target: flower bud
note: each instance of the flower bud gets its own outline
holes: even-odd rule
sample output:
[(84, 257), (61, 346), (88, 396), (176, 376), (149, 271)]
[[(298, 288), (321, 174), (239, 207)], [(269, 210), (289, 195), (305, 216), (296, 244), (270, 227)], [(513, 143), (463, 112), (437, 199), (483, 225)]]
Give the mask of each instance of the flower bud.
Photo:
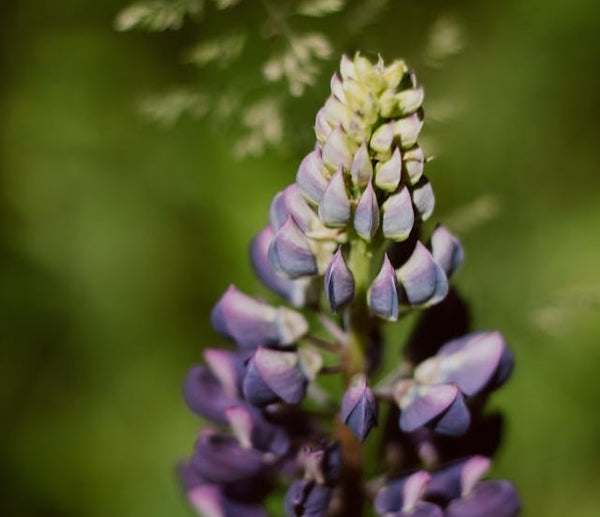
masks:
[(367, 242), (371, 241), (375, 235), (379, 226), (379, 208), (377, 198), (371, 183), (369, 182), (366, 188), (363, 192), (361, 196), (355, 212), (354, 223), (354, 227), (358, 235)]
[(328, 137), (323, 147), (322, 154), (323, 163), (331, 170), (333, 171), (341, 167), (349, 170), (352, 164), (353, 156), (353, 152), (352, 145), (341, 127), (335, 128)]
[(404, 61), (396, 60), (385, 68), (383, 75), (387, 88), (393, 90), (397, 88), (400, 84), (402, 80), (404, 75), (407, 71), (407, 67)]
[(296, 183), (306, 199), (314, 204), (318, 204), (328, 183), (328, 181), (324, 174), (325, 168), (321, 157), (321, 153), (317, 148), (304, 158), (301, 163), (297, 172)]
[(370, 148), (379, 153), (385, 154), (390, 152), (394, 138), (394, 122), (390, 122), (382, 125), (372, 134), (370, 142)]
[(346, 189), (343, 174), (341, 166), (332, 177), (322, 197), (318, 207), (319, 217), (323, 223), (328, 226), (338, 227), (345, 226), (348, 222), (350, 218), (350, 203)]
[(276, 233), (269, 248), (268, 257), (275, 271), (286, 275), (290, 278), (297, 278), (303, 276), (316, 275), (318, 272), (317, 260), (305, 236), (291, 216), (289, 216), (287, 220)]
[(435, 204), (435, 199), (431, 183), (423, 176), (420, 182), (413, 190), (412, 196), (414, 204), (420, 216), (423, 221), (427, 220), (432, 214)]
[(376, 167), (375, 180), (376, 186), (385, 191), (392, 192), (398, 187), (401, 178), (402, 162), (400, 152), (398, 148), (396, 148), (393, 153), (391, 158), (387, 161), (378, 163)]
[(419, 181), (423, 174), (425, 159), (423, 151), (418, 145), (417, 145), (403, 152), (403, 157), (404, 167), (408, 176), (409, 181), (411, 185), (415, 185)]
[(403, 90), (396, 95), (396, 101), (401, 115), (408, 115), (417, 111), (422, 105), (424, 98), (424, 91), (422, 87), (418, 87), (411, 89)]
[(327, 121), (325, 112), (325, 108), (323, 106), (318, 112), (315, 119), (315, 123), (314, 128), (317, 139), (320, 144), (323, 145), (333, 129)]
[(391, 321), (397, 321), (399, 313), (398, 286), (396, 274), (386, 254), (383, 261), (381, 269), (369, 288), (367, 295), (368, 304), (372, 312), (385, 319)]
[(299, 361), (297, 353), (270, 349), (260, 346), (249, 363), (243, 385), (244, 396), (252, 405), (263, 406), (281, 400), (290, 404), (297, 404), (303, 399), (306, 391), (307, 381), (299, 366)]
[(350, 171), (351, 177), (354, 185), (358, 187), (362, 187), (370, 183), (373, 173), (373, 168), (366, 144), (364, 141), (355, 154)]
[(334, 72), (330, 81), (330, 88), (332, 93), (336, 98), (345, 103), (346, 99), (344, 93), (342, 81), (340, 77), (337, 72)]
[(261, 302), (242, 293), (231, 285), (214, 308), (211, 314), (211, 320), (215, 329), (225, 337), (234, 340), (240, 347), (255, 347), (261, 344), (290, 345), (307, 332), (308, 325), (302, 314), (284, 307), (276, 308)]
[(325, 293), (332, 311), (336, 312), (341, 308), (350, 303), (354, 295), (355, 284), (353, 276), (346, 264), (343, 257), (341, 247), (340, 247), (330, 262), (324, 277), (325, 289)]
[(423, 124), (422, 115), (418, 112), (398, 120), (393, 123), (393, 130), (394, 136), (398, 137), (400, 141), (402, 149), (407, 149), (415, 145)]
[(403, 241), (407, 239), (411, 232), (414, 224), (414, 214), (411, 196), (407, 188), (405, 187), (397, 193), (390, 196), (384, 203), (382, 207), (383, 211), (383, 233), (386, 238), (396, 241)]
[(464, 252), (459, 240), (444, 226), (438, 226), (433, 233), (431, 237), (431, 242), (432, 254), (437, 263), (442, 267), (448, 277), (454, 273), (462, 263), (464, 256)]
[(358, 374), (352, 379), (350, 384), (342, 399), (342, 408), (341, 417), (343, 421), (352, 431), (352, 432), (362, 443), (373, 426), (377, 424), (378, 412), (378, 406), (377, 401), (373, 392), (368, 386), (365, 374)]
[(323, 112), (325, 119), (330, 127), (340, 127), (346, 130), (349, 128), (352, 112), (348, 107), (345, 102), (343, 102), (337, 97), (333, 95), (329, 97), (324, 106), (324, 112)]

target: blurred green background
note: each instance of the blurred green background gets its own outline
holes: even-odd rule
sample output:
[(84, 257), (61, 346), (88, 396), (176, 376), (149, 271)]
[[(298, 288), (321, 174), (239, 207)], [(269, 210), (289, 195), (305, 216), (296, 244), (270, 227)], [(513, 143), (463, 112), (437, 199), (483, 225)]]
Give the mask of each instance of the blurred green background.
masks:
[[(114, 32), (113, 18), (124, 5), (120, 0), (2, 0), (0, 7), (0, 172), (1, 422), (0, 514), (8, 516), (172, 517), (190, 515), (174, 481), (173, 464), (190, 451), (198, 423), (181, 402), (180, 385), (189, 364), (200, 359), (202, 347), (219, 343), (208, 322), (209, 309), (231, 281), (249, 292), (258, 289), (247, 262), (247, 243), (266, 220), (270, 197), (293, 178), (304, 147), (237, 161), (231, 153), (236, 133), (186, 118), (167, 132), (143, 121), (135, 110), (138, 96), (197, 76), (177, 60), (179, 50), (202, 25), (163, 35)], [(428, 169), (439, 200), (434, 220), (450, 220), (461, 233), (468, 257), (455, 282), (472, 304), (476, 328), (502, 328), (518, 358), (514, 379), (493, 398), (493, 406), (504, 410), (509, 426), (493, 475), (513, 478), (522, 494), (527, 516), (598, 517), (598, 469), (600, 465), (600, 244), (600, 123), (600, 5), (597, 1), (509, 0), (505, 1), (392, 2), (382, 19), (348, 44), (350, 50), (381, 51), (387, 59), (405, 56), (416, 68), (431, 98), (447, 98), (462, 109), (443, 123), (432, 121), (429, 137), (438, 156)], [(465, 48), (442, 68), (418, 68), (426, 30), (441, 13), (453, 16), (464, 32)], [(335, 66), (334, 58), (310, 95), (292, 101), (301, 140), (310, 141), (313, 117), (328, 88), (326, 77)]]

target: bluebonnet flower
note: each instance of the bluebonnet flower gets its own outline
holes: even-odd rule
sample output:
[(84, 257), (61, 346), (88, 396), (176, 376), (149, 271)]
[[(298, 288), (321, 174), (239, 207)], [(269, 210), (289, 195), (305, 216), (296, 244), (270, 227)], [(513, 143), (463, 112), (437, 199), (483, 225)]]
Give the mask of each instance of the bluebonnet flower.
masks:
[[(476, 435), (487, 432), (485, 406), (488, 395), (509, 379), (515, 361), (499, 331), (465, 333), (466, 327), (440, 338), (451, 326), (439, 325), (429, 315), (445, 309), (444, 303), (456, 295), (449, 283), (465, 257), (462, 246), (448, 228), (438, 225), (426, 239), (423, 223), (431, 217), (436, 202), (432, 186), (424, 173), (427, 158), (417, 141), (424, 121), (424, 91), (403, 61), (373, 63), (358, 54), (351, 59), (345, 55), (331, 81), (331, 93), (315, 119), (316, 145), (299, 164), (295, 182), (276, 194), (269, 208), (269, 221), (250, 244), (250, 259), (258, 279), (295, 309), (252, 298), (230, 285), (210, 315), (214, 327), (234, 348), (205, 350), (205, 364), (192, 366), (184, 383), (184, 398), (190, 409), (213, 424), (199, 434), (191, 459), (181, 464), (180, 477), (191, 506), (206, 517), (262, 517), (264, 498), (278, 490), (286, 517), (360, 516), (368, 498), (379, 515), (388, 517), (514, 517), (520, 509), (517, 493), (509, 481), (481, 481), (491, 461), (478, 450), (465, 452), (464, 440), (477, 445)], [(428, 323), (430, 330), (404, 348), (407, 360), (397, 362), (383, 354), (383, 324), (400, 320), (412, 311), (424, 311), (419, 328)], [(371, 465), (365, 464), (360, 443), (378, 435), (380, 456)], [(339, 401), (328, 393), (322, 376), (340, 374), (344, 394)], [(383, 404), (387, 407), (384, 429), (375, 431)], [(383, 366), (389, 375), (375, 384), (375, 375)]]

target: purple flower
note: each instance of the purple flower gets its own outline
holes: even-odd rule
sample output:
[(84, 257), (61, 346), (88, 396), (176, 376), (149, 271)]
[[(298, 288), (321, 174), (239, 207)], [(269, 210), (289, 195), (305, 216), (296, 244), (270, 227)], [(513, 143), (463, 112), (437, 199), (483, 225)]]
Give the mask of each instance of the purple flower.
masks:
[(371, 183), (369, 181), (360, 198), (355, 212), (354, 223), (354, 227), (358, 235), (367, 242), (371, 241), (375, 235), (379, 226), (379, 208), (377, 198)]
[(297, 172), (296, 179), (296, 183), (305, 198), (314, 204), (318, 204), (328, 183), (326, 176), (324, 175), (325, 167), (322, 161), (320, 150), (317, 148), (306, 156), (301, 163)]
[(275, 271), (292, 279), (304, 276), (316, 275), (318, 271), (317, 261), (306, 236), (299, 227), (292, 216), (288, 216), (286, 222), (276, 231), (268, 251), (268, 257)]
[(382, 266), (379, 272), (369, 288), (367, 297), (369, 306), (372, 312), (386, 320), (393, 321), (398, 320), (399, 312), (398, 283), (396, 273), (386, 254), (384, 258)]
[(422, 499), (426, 486), (430, 478), (429, 474), (423, 471), (417, 471), (411, 475), (390, 481), (377, 494), (375, 501), (375, 509), (378, 514), (382, 516), (394, 515), (396, 517), (443, 517), (443, 513), (440, 507), (432, 503), (424, 501)]
[(280, 400), (290, 404), (298, 404), (304, 397), (307, 386), (307, 379), (300, 367), (298, 353), (291, 351), (275, 350), (263, 347), (259, 347), (249, 363), (243, 385), (244, 396), (249, 402), (257, 406), (264, 406)]
[(365, 439), (372, 427), (377, 424), (378, 412), (378, 406), (377, 401), (373, 392), (368, 386), (365, 374), (357, 374), (352, 380), (342, 399), (342, 408), (341, 417), (344, 422), (361, 442)]
[(328, 486), (315, 483), (311, 481), (303, 480), (298, 480), (293, 482), (286, 494), (284, 504), (286, 517), (320, 517), (326, 514), (332, 494), (332, 488)]
[(353, 300), (355, 286), (354, 279), (344, 260), (341, 247), (340, 247), (330, 262), (324, 277), (325, 287), (325, 293), (332, 311), (336, 312), (341, 308), (345, 306)]
[(261, 344), (290, 345), (305, 334), (308, 328), (307, 322), (300, 313), (283, 307), (276, 308), (248, 296), (238, 290), (238, 289), (231, 285), (212, 311), (211, 318), (214, 328), (225, 337), (234, 340), (239, 346), (252, 348)]

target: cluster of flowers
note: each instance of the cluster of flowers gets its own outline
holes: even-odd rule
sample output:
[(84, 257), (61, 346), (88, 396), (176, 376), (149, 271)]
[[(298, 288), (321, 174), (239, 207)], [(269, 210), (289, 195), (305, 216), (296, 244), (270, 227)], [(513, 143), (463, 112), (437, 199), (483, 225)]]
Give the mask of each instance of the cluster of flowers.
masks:
[[(441, 466), (434, 445), (441, 435), (451, 440), (475, 429), (473, 418), (479, 416), (489, 393), (503, 384), (512, 372), (513, 358), (500, 332), (478, 332), (448, 340), (417, 364), (403, 360), (377, 387), (370, 384), (381, 363), (381, 325), (415, 309), (424, 309), (444, 301), (449, 292), (449, 278), (462, 262), (463, 251), (458, 239), (443, 225), (433, 230), (427, 246), (420, 240), (422, 224), (433, 212), (434, 192), (423, 172), (426, 159), (417, 142), (423, 119), (423, 90), (402, 61), (373, 63), (357, 54), (353, 59), (342, 57), (341, 74), (332, 76), (331, 95), (315, 118), (316, 147), (300, 164), (295, 182), (274, 197), (270, 210), (270, 223), (252, 240), (250, 257), (256, 273), (263, 283), (296, 308), (273, 306), (230, 287), (215, 306), (211, 318), (216, 331), (237, 345), (235, 350), (209, 349), (204, 352), (205, 364), (191, 368), (184, 385), (185, 401), (193, 411), (216, 425), (200, 432), (192, 458), (181, 465), (180, 476), (192, 506), (207, 517), (265, 516), (264, 499), (287, 482), (284, 508), (287, 516), (361, 515), (365, 500), (371, 499), (379, 516), (513, 517), (519, 510), (518, 495), (509, 481), (479, 481), (490, 466), (490, 459), (477, 454), (449, 456), (452, 462)], [(390, 402), (395, 429), (405, 440), (404, 460), (389, 462), (388, 476), (366, 482), (359, 447), (379, 421), (379, 402)], [(323, 374), (339, 373), (345, 385), (342, 400), (335, 404), (318, 383)], [(317, 320), (330, 337), (324, 340), (309, 331)], [(323, 314), (321, 298), (326, 299), (335, 319)], [(397, 437), (383, 435), (381, 449)], [(417, 460), (410, 460), (409, 447), (417, 450)], [(379, 466), (373, 475), (385, 473)]]

